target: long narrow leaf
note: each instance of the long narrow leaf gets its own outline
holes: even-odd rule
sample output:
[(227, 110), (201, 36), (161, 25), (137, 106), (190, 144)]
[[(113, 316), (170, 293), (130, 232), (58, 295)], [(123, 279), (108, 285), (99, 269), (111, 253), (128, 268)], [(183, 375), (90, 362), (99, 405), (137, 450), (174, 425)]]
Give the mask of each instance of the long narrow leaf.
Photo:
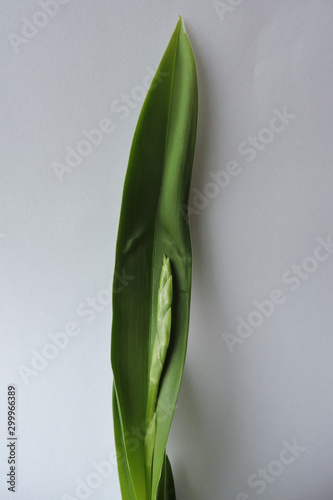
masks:
[[(198, 100), (195, 64), (189, 41), (180, 18), (148, 93), (139, 118), (132, 145), (124, 187), (116, 251), (115, 274), (124, 270), (135, 277), (121, 293), (113, 293), (113, 314), (111, 356), (117, 405), (115, 433), (123, 435), (115, 440), (120, 453), (125, 455), (132, 488), (137, 500), (156, 499), (158, 487), (163, 471), (167, 473), (169, 485), (172, 478), (171, 468), (165, 457), (165, 450), (184, 367), (188, 333), (191, 284), (192, 256), (188, 220), (182, 209), (188, 200), (196, 133)], [(159, 327), (159, 287), (164, 258), (166, 255), (172, 274), (172, 305), (171, 324), (168, 341), (164, 348), (158, 382), (152, 392), (151, 368), (155, 361), (156, 343)], [(148, 430), (155, 412), (154, 438), (146, 439)], [(139, 436), (136, 448), (128, 444), (133, 435)], [(127, 500), (127, 491), (121, 482), (123, 498)], [(147, 452), (152, 462), (152, 471), (147, 464)]]

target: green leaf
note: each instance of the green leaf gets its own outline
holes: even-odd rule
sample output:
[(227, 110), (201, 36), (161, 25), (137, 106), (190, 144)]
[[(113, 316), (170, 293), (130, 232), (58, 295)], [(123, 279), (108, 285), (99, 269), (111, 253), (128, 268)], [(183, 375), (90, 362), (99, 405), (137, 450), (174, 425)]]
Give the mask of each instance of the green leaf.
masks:
[(155, 412), (149, 424), (146, 432), (145, 441), (145, 445), (146, 467), (146, 487), (148, 492), (151, 491), (152, 471), (153, 456), (154, 452), (156, 432), (156, 412)]
[(162, 473), (161, 475), (161, 479), (159, 483), (157, 496), (157, 500), (176, 500), (175, 488), (172, 474), (171, 465), (168, 458), (165, 453), (165, 459), (163, 465)]
[(118, 473), (123, 497), (127, 500), (136, 500), (136, 498), (130, 474), (126, 450), (125, 448), (124, 435), (121, 428), (117, 399), (115, 389), (113, 386), (112, 402), (114, 427), (115, 433), (115, 438), (117, 453), (117, 457)]
[[(185, 360), (189, 322), (192, 258), (188, 218), (182, 207), (187, 206), (196, 135), (198, 100), (196, 71), (192, 49), (180, 18), (156, 73), (142, 109), (133, 140), (124, 187), (116, 250), (115, 275), (125, 269), (126, 273), (135, 277), (120, 293), (114, 280), (111, 359), (114, 376), (115, 396), (112, 403), (116, 406), (114, 426), (117, 450), (126, 457), (126, 467), (119, 473), (123, 476), (120, 481), (123, 498), (131, 500), (131, 487), (137, 500), (157, 499), (159, 483), (166, 477), (171, 485), (172, 473), (165, 454), (167, 441), (181, 381)], [(161, 322), (161, 276), (167, 267), (172, 275), (172, 317), (168, 312), (163, 326)], [(154, 416), (154, 433), (147, 439), (147, 431)], [(156, 350), (162, 344), (160, 364), (156, 363)], [(147, 453), (152, 462), (152, 470), (147, 469)], [(137, 446), (130, 445), (133, 436), (137, 436)], [(157, 340), (159, 330), (163, 330), (161, 342)]]

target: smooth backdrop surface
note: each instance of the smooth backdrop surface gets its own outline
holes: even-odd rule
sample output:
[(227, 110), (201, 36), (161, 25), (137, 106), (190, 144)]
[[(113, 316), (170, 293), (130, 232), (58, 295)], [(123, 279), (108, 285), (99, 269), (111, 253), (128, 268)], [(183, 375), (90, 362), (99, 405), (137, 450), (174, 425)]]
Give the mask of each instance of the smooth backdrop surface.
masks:
[[(226, 0), (222, 2), (191, 0), (152, 1), (4, 0), (0, 7), (0, 57), (1, 79), (0, 104), (0, 343), (0, 497), (4, 500), (120, 500), (112, 424), (111, 401), (112, 376), (109, 357), (111, 316), (110, 289), (122, 189), (132, 137), (150, 78), (160, 60), (180, 14), (184, 19), (197, 60), (200, 100), (198, 135), (189, 207), (193, 247), (193, 285), (190, 333), (186, 367), (168, 446), (179, 500), (332, 500), (333, 491), (332, 458), (333, 246), (332, 199), (333, 51), (333, 3), (327, 0)], [(17, 493), (7, 491), (7, 385), (15, 384), (17, 392)], [(119, 286), (130, 286), (131, 277), (119, 276)]]

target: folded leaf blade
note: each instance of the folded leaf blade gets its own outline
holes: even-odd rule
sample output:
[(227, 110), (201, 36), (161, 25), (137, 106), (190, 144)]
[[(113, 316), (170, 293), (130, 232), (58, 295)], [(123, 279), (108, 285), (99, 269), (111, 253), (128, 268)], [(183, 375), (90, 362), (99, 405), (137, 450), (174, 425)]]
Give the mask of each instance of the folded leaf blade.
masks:
[(165, 453), (165, 457), (164, 461), (161, 475), (161, 479), (159, 483), (157, 496), (157, 500), (176, 500), (176, 496), (172, 472), (171, 465), (167, 455)]
[[(133, 140), (125, 182), (117, 242), (115, 274), (123, 270), (136, 277), (120, 292), (114, 286), (111, 357), (116, 391), (119, 423), (115, 432), (123, 432), (124, 451), (127, 457), (129, 472), (137, 500), (155, 499), (165, 460), (166, 443), (177, 398), (184, 365), (188, 334), (192, 259), (188, 221), (179, 208), (187, 204), (193, 159), (197, 118), (197, 85), (194, 59), (188, 39), (180, 19), (165, 53), (143, 106)], [(158, 320), (158, 291), (164, 254), (170, 259), (173, 284), (172, 313), (170, 339), (159, 384), (156, 408), (156, 432), (153, 456), (152, 485), (152, 496), (150, 490), (150, 482), (145, 480), (147, 473), (145, 459), (145, 433), (149, 425), (152, 412), (147, 417), (147, 407), (150, 382), (150, 372)], [(142, 434), (136, 449), (127, 445), (126, 436), (131, 436), (134, 432)]]
[(187, 36), (184, 30), (180, 30), (175, 65), (172, 100), (170, 108), (163, 188), (161, 192), (158, 221), (159, 233), (156, 256), (161, 255), (163, 251), (170, 259), (174, 283), (174, 292), (172, 306), (172, 320), (170, 341), (166, 367), (160, 388), (157, 415), (156, 437), (153, 468), (153, 476), (152, 497), (155, 498), (159, 480), (159, 472), (162, 468), (167, 440), (171, 423), (171, 418), (165, 418), (165, 412), (175, 407), (180, 385), (186, 354), (189, 320), (191, 285), (192, 253), (188, 222), (180, 211), (181, 206), (187, 205), (189, 192), (196, 135), (198, 98), (197, 91), (197, 81), (195, 63), (191, 47)]

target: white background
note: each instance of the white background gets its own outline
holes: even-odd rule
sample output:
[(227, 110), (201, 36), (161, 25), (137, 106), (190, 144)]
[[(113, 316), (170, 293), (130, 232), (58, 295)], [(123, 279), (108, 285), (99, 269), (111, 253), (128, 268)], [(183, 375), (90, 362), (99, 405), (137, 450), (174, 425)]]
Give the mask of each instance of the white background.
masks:
[[(1, 37), (0, 59), (1, 75), (0, 289), (1, 379), (0, 404), (0, 499), (35, 500), (120, 500), (116, 466), (111, 407), (110, 329), (111, 311), (107, 290), (112, 276), (122, 190), (130, 146), (143, 100), (142, 86), (159, 63), (180, 14), (184, 19), (197, 61), (200, 104), (197, 143), (190, 198), (193, 253), (193, 282), (190, 330), (187, 361), (168, 446), (179, 500), (331, 500), (333, 495), (332, 452), (333, 255), (320, 250), (321, 263), (313, 258), (319, 239), (333, 238), (332, 207), (333, 43), (333, 4), (328, 0), (226, 0), (224, 5), (211, 1), (175, 0), (69, 1), (40, 16), (43, 10), (36, 0), (2, 1), (0, 9)], [(17, 494), (7, 492), (6, 403), (8, 383), (17, 387)], [(82, 131), (95, 129), (108, 117), (114, 127), (72, 171), (56, 176), (54, 162), (65, 164), (67, 148), (76, 148), (85, 138)], [(270, 317), (260, 320), (254, 301), (263, 302), (278, 288), (284, 304), (268, 307)], [(64, 349), (45, 347), (73, 321), (77, 326), (76, 337), (68, 337)], [(247, 482), (249, 477), (258, 479), (259, 469), (278, 471), (275, 479), (270, 472), (262, 494)], [(238, 317), (247, 318), (262, 323), (242, 339), (237, 333)], [(280, 452), (295, 440), (301, 450), (290, 464), (281, 465)], [(231, 160), (238, 170), (224, 187), (210, 184), (213, 172), (225, 180)], [(290, 114), (280, 132), (267, 131), (276, 112)], [(249, 136), (259, 137), (258, 148), (246, 153)], [(39, 372), (32, 367), (43, 351), (55, 358), (39, 362)], [(95, 466), (105, 461), (106, 479), (97, 474)], [(225, 333), (234, 335), (235, 346), (228, 348)], [(302, 278), (295, 278), (293, 266), (302, 266)], [(130, 99), (121, 113), (114, 108)], [(96, 299), (94, 311), (88, 300)]]

